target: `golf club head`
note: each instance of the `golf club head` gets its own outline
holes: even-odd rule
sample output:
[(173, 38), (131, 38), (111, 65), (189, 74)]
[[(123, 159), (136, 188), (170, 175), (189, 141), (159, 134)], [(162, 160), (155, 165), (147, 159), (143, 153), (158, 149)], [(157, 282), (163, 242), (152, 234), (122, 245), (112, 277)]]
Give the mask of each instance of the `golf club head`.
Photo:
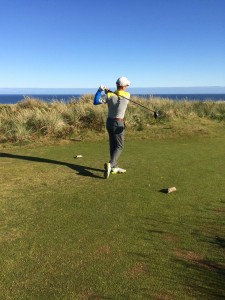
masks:
[(160, 112), (156, 111), (154, 113), (154, 117), (156, 120), (159, 116), (159, 113)]

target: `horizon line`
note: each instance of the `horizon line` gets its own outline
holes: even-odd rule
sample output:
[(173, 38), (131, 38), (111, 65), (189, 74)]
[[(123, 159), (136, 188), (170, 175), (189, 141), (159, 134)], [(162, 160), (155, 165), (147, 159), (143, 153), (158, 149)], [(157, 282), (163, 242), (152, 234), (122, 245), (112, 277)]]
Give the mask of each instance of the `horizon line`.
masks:
[[(220, 85), (206, 85), (208, 86), (200, 85), (193, 86), (189, 85), (191, 86), (148, 86), (140, 87), (142, 86), (134, 87), (128, 87), (134, 89), (139, 89), (139, 88), (143, 89), (148, 88), (160, 88), (158, 89), (165, 88), (225, 88), (225, 84), (224, 86)], [(0, 91), (2, 89), (98, 89), (95, 87), (0, 87)]]

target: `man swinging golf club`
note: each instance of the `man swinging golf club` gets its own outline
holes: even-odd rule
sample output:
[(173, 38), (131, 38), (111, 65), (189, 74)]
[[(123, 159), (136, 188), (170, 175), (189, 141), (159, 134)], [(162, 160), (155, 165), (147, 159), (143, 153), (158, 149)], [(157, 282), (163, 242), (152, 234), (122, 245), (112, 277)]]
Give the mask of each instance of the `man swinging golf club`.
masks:
[[(118, 159), (124, 147), (124, 128), (125, 130), (124, 121), (124, 117), (126, 110), (130, 97), (130, 93), (126, 92), (127, 87), (130, 85), (130, 81), (125, 77), (121, 77), (116, 81), (117, 89), (115, 92), (110, 92), (108, 88), (104, 86), (100, 86), (94, 98), (94, 105), (104, 104), (108, 104), (108, 116), (106, 124), (107, 131), (109, 136), (110, 156), (110, 161), (104, 165), (104, 176), (107, 180), (110, 174), (126, 173), (126, 170), (118, 167), (117, 164)], [(104, 91), (106, 95), (102, 95), (102, 91)]]

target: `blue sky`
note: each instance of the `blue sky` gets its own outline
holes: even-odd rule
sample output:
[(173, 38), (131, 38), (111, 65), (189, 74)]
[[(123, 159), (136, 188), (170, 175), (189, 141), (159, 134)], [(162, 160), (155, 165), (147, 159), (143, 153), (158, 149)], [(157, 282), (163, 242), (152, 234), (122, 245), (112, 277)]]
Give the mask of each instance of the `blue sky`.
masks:
[(97, 0), (93, 1), (59, 0), (1, 0), (0, 21), (0, 88), (93, 88), (103, 84), (112, 87), (119, 76), (126, 76), (132, 81), (132, 87), (164, 87), (197, 86), (225, 86), (225, 0), (129, 0), (117, 1)]

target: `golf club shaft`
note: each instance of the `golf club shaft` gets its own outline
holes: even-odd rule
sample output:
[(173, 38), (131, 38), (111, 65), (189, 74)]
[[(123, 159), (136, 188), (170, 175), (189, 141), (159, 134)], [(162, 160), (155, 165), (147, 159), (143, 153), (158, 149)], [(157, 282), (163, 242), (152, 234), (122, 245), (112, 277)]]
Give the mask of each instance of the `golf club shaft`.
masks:
[(110, 90), (105, 91), (108, 93), (109, 92), (114, 94), (119, 97), (121, 97), (137, 105), (141, 106), (141, 107), (146, 109), (150, 111), (155, 113), (155, 111), (150, 109), (147, 107), (143, 105), (132, 100), (125, 97), (126, 96), (119, 95), (114, 92)]

